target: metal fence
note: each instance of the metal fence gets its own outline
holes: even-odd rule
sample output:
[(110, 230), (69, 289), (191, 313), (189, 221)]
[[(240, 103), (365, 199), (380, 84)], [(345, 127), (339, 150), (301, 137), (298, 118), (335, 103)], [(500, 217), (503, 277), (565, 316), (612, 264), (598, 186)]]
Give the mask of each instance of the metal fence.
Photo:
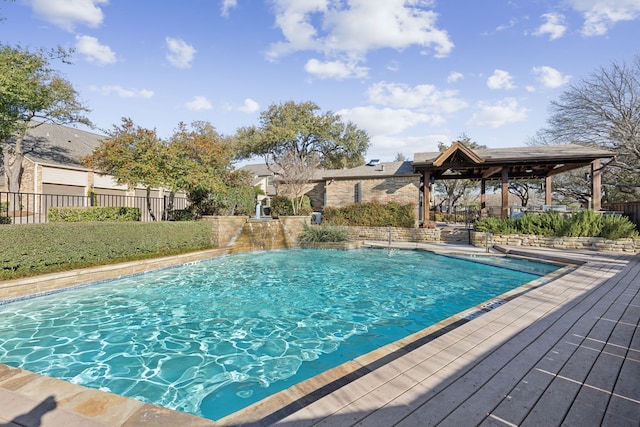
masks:
[(140, 209), (141, 221), (149, 222), (155, 220), (167, 220), (171, 211), (186, 209), (189, 204), (185, 197), (174, 197), (172, 204), (169, 196), (149, 198), (151, 211), (148, 210), (147, 197), (118, 195), (96, 194), (85, 196), (50, 194), (24, 193), (0, 192), (0, 223), (25, 224), (47, 222), (47, 214), (49, 209), (53, 207), (96, 206), (123, 207), (134, 207)]

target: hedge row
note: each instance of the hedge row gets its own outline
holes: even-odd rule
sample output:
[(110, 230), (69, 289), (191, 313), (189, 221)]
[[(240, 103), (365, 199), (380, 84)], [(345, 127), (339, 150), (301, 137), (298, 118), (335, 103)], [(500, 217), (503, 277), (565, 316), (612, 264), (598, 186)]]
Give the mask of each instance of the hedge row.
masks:
[(369, 203), (358, 203), (339, 208), (329, 207), (325, 207), (323, 211), (323, 221), (330, 225), (349, 226), (356, 226), (383, 227), (387, 226), (411, 228), (416, 226), (415, 206), (411, 204), (403, 205), (396, 202), (391, 202), (384, 204), (377, 202), (371, 202)]
[(474, 230), (481, 232), (490, 232), (496, 234), (524, 234), (548, 236), (587, 237), (599, 237), (611, 239), (638, 237), (639, 233), (635, 225), (624, 215), (605, 215), (589, 210), (584, 210), (568, 216), (552, 210), (539, 215), (526, 214), (516, 219), (483, 218), (474, 223)]
[(131, 222), (75, 223), (54, 223), (8, 226), (2, 228), (2, 245), (0, 245), (0, 280), (15, 278), (123, 261), (148, 258), (197, 250), (211, 248), (211, 223), (203, 222), (153, 222), (149, 223)]
[(96, 206), (92, 207), (50, 207), (47, 213), (47, 222), (89, 222), (120, 221), (140, 221), (141, 217), (140, 209), (131, 207), (105, 207)]

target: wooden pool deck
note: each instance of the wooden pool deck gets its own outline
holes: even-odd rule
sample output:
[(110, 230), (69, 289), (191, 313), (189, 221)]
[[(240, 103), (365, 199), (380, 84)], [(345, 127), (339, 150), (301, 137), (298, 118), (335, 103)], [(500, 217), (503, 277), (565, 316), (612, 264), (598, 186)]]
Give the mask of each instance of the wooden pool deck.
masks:
[(476, 426), (640, 426), (640, 255), (525, 248), (504, 248), (508, 251), (549, 259), (563, 259), (577, 265), (554, 281), (521, 289), (496, 303), (467, 312), (440, 325), (361, 357), (329, 372), (306, 381), (216, 422), (189, 416), (140, 403), (135, 407), (131, 400), (93, 390), (91, 398), (81, 399), (60, 382), (0, 365), (0, 426), (55, 427), (90, 426), (217, 426), (221, 425), (284, 426)]

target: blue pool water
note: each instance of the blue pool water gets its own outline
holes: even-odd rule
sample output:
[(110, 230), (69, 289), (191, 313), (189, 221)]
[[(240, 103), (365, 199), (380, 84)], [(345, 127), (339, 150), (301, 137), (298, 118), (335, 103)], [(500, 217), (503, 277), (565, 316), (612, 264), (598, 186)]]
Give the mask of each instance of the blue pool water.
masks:
[(534, 279), (549, 271), (544, 265), (540, 271), (525, 272), (417, 251), (362, 250), (346, 251), (295, 250), (240, 254), (158, 271), (6, 304), (0, 306), (0, 362), (36, 372), (216, 420), (289, 386), (408, 335)]

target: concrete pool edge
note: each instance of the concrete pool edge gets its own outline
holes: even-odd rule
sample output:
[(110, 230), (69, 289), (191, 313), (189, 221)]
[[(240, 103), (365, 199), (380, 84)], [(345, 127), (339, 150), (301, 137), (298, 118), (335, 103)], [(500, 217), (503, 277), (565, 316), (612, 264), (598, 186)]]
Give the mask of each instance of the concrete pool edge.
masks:
[[(0, 364), (0, 393), (17, 392), (37, 404), (49, 396), (56, 396), (60, 410), (86, 418), (83, 425), (228, 425), (249, 422), (249, 419), (264, 421), (274, 414), (279, 419), (287, 415), (283, 411), (293, 411), (363, 375), (372, 372), (379, 367), (440, 336), (450, 332), (458, 326), (473, 320), (473, 317), (462, 318), (471, 308), (444, 321), (355, 359), (300, 383), (215, 422), (207, 419), (121, 396), (115, 395)], [(100, 281), (176, 265), (186, 264), (226, 254), (222, 249), (82, 270), (97, 270), (97, 272), (112, 275), (88, 282)], [(84, 275), (71, 271), (69, 274), (56, 273), (49, 275), (54, 281), (85, 276), (91, 278), (96, 271)], [(525, 292), (552, 280), (530, 286), (530, 282), (505, 294), (506, 295), (529, 286)], [(25, 282), (38, 283), (38, 278), (23, 279)], [(69, 283), (66, 287), (79, 286), (79, 283)], [(124, 267), (125, 270), (118, 270), (118, 267)], [(0, 414), (0, 420), (6, 415)], [(487, 310), (479, 305), (480, 310)], [(153, 269), (151, 265), (159, 265)], [(89, 423), (92, 419), (96, 424)], [(398, 249), (413, 249), (413, 248), (398, 248)], [(0, 282), (1, 287), (5, 282)]]

